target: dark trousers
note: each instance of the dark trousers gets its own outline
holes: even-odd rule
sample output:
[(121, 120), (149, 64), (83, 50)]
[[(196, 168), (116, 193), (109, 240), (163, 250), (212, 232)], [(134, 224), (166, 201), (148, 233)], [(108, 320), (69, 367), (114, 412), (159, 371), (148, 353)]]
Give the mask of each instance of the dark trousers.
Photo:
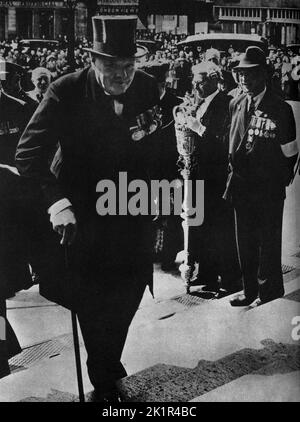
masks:
[(196, 259), (199, 263), (199, 269), (198, 280), (204, 284), (213, 284), (217, 282), (219, 276), (221, 276), (222, 283), (222, 287), (229, 290), (234, 289), (241, 277), (235, 238), (234, 219), (233, 208), (222, 198), (220, 194), (209, 189), (209, 187), (205, 189), (204, 202), (204, 221), (202, 225), (195, 230), (194, 250), (198, 251)]
[(284, 199), (272, 199), (250, 200), (245, 199), (235, 202), (235, 210), (236, 230), (239, 258), (243, 279), (245, 297), (254, 298), (259, 294), (261, 299), (265, 299), (284, 294), (283, 279), (282, 275), (281, 262), (282, 222)]
[(145, 284), (133, 276), (132, 279), (122, 279), (120, 275), (120, 279), (113, 281), (99, 281), (99, 287), (91, 290), (85, 300), (86, 303), (78, 313), (78, 317), (88, 356), (87, 363), (89, 377), (92, 384), (97, 389), (99, 393), (105, 393), (114, 388), (117, 380), (127, 375), (126, 372), (120, 360), (127, 335), (128, 329), (142, 298), (145, 288)]

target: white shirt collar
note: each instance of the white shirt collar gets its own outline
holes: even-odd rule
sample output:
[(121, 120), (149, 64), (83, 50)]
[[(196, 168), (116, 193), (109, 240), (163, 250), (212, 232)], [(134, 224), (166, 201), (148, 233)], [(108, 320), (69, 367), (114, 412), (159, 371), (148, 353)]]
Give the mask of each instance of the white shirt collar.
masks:
[(165, 87), (160, 96), (160, 100), (162, 100), (164, 97), (166, 93), (166, 89)]

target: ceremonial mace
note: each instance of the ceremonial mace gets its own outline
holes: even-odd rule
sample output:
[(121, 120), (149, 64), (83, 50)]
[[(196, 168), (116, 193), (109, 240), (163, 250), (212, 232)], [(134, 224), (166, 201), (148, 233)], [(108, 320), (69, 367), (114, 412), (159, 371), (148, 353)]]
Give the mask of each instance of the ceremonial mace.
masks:
[(197, 278), (199, 264), (194, 260), (191, 242), (191, 233), (193, 229), (190, 223), (191, 219), (192, 199), (192, 172), (196, 165), (196, 149), (195, 132), (187, 127), (187, 116), (195, 116), (198, 105), (195, 96), (187, 95), (181, 105), (175, 107), (173, 111), (175, 126), (177, 146), (177, 150), (179, 155), (178, 163), (179, 171), (183, 178), (184, 196), (182, 208), (183, 210), (181, 216), (183, 220), (182, 224), (184, 236), (184, 261), (180, 268), (181, 276), (184, 282), (186, 288), (186, 292), (190, 294), (190, 285)]

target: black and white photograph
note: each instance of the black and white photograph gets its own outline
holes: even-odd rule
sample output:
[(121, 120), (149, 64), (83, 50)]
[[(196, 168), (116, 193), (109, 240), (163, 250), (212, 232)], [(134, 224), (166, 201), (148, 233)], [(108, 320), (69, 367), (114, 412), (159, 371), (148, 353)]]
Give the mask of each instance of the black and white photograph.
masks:
[(79, 403), (74, 407), (96, 402), (97, 416), (137, 418), (141, 416), (199, 416), (205, 403), (285, 403), (300, 402), (300, 0), (57, 0), (0, 0), (0, 403)]

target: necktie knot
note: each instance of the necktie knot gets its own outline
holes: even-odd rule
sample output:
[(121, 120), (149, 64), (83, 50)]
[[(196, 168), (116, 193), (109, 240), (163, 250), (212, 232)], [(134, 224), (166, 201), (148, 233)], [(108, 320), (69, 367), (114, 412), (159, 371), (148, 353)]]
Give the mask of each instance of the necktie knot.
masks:
[(38, 93), (37, 95), (37, 99), (39, 103), (43, 100), (43, 94), (42, 93)]

